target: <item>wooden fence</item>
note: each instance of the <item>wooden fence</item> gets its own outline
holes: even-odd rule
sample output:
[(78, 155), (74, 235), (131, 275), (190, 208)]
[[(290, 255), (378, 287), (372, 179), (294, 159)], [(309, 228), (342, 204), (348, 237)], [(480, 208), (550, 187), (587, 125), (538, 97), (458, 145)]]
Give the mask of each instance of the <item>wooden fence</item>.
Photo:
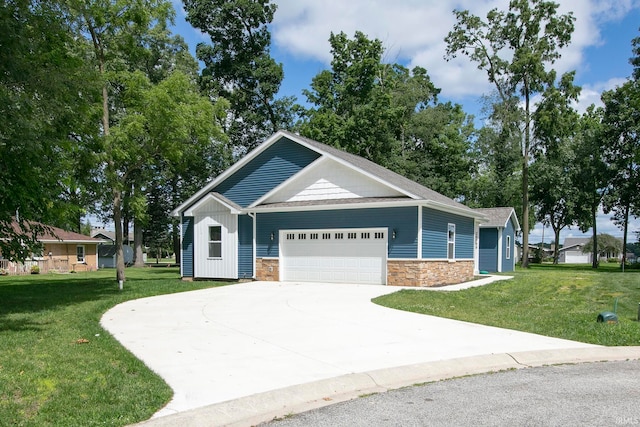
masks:
[(21, 275), (32, 274), (32, 271), (36, 270), (40, 273), (57, 272), (69, 272), (69, 261), (64, 259), (29, 260), (22, 263), (20, 262), (14, 262), (4, 259), (0, 259), (0, 274)]

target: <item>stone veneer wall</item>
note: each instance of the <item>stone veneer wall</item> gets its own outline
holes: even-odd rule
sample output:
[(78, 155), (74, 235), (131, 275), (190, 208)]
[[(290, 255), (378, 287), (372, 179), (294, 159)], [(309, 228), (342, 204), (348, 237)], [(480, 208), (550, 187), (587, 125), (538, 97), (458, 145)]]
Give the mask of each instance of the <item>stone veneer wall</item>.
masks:
[(387, 284), (391, 286), (401, 286), (430, 287), (456, 284), (468, 281), (473, 279), (474, 261), (460, 261), (450, 262), (446, 260), (438, 261), (416, 260), (395, 260), (389, 259), (387, 263)]
[[(409, 260), (389, 260), (387, 262), (387, 284), (391, 286), (402, 286), (427, 287), (448, 285), (461, 283), (473, 279), (474, 261), (458, 261), (454, 262), (444, 261)], [(256, 279), (260, 281), (279, 281), (279, 260), (275, 258), (256, 258)]]
[(276, 258), (256, 258), (256, 279), (259, 281), (279, 281), (279, 260)]

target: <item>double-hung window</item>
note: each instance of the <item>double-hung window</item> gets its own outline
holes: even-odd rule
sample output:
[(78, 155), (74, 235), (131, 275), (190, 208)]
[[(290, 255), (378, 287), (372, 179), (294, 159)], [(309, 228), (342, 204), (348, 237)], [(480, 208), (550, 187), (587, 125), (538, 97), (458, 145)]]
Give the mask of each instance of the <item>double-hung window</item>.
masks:
[(208, 254), (208, 258), (222, 258), (222, 230), (221, 226), (209, 226)]
[(447, 243), (447, 258), (450, 259), (455, 259), (455, 237), (456, 233), (455, 224), (450, 223), (448, 224)]
[(85, 246), (83, 245), (79, 245), (76, 247), (77, 263), (84, 263), (85, 261)]

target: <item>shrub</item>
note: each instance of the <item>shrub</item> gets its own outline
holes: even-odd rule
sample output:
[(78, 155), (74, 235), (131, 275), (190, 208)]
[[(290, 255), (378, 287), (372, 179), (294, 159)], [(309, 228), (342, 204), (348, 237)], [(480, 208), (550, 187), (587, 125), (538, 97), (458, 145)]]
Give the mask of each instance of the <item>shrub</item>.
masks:
[(39, 266), (37, 265), (33, 265), (31, 268), (31, 274), (39, 274), (40, 272)]

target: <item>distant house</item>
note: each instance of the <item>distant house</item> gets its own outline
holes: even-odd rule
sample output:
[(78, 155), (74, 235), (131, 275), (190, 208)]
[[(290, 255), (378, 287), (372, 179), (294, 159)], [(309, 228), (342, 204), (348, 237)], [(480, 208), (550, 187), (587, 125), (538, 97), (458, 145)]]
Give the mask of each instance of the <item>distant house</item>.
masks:
[(515, 249), (515, 235), (520, 229), (519, 223), (514, 209), (511, 207), (500, 207), (496, 208), (475, 209), (488, 218), (488, 222), (479, 224), (479, 270), (489, 272), (509, 272), (515, 269), (516, 256)]
[(592, 252), (583, 252), (584, 246), (590, 242), (590, 238), (586, 238), (567, 237), (564, 241), (563, 247), (559, 249), (558, 263), (575, 264), (592, 264), (593, 256)]
[[(93, 228), (91, 231), (91, 237), (92, 237), (108, 241), (111, 244), (115, 244), (115, 232), (107, 230), (103, 228)], [(123, 242), (133, 242), (133, 237), (130, 232), (128, 235), (123, 235)]]
[[(16, 274), (28, 272), (32, 266), (38, 266), (41, 272), (45, 272), (53, 270), (60, 271), (82, 271), (98, 269), (97, 254), (97, 247), (103, 240), (54, 227), (32, 222), (31, 224), (42, 226), (47, 231), (36, 235), (36, 240), (42, 244), (42, 252), (33, 254), (32, 259), (24, 263), (14, 263), (4, 259), (0, 264), (1, 268), (8, 270), (9, 274)], [(16, 232), (22, 232), (17, 222), (13, 222), (13, 227)]]
[[(116, 263), (117, 259), (116, 252), (116, 248), (115, 244), (99, 244), (98, 247), (98, 265), (102, 268), (116, 268)], [(123, 249), (124, 259), (125, 265), (129, 265), (133, 264), (133, 249), (127, 245), (123, 245)]]
[[(102, 268), (116, 268), (116, 261), (115, 232), (101, 228), (95, 228), (91, 230), (91, 237), (98, 238), (105, 240), (106, 242), (98, 246), (98, 265)], [(125, 265), (131, 265), (133, 262), (133, 250), (128, 244), (123, 244), (123, 249)], [(133, 242), (133, 237), (130, 232), (129, 234), (123, 236), (123, 243)]]

